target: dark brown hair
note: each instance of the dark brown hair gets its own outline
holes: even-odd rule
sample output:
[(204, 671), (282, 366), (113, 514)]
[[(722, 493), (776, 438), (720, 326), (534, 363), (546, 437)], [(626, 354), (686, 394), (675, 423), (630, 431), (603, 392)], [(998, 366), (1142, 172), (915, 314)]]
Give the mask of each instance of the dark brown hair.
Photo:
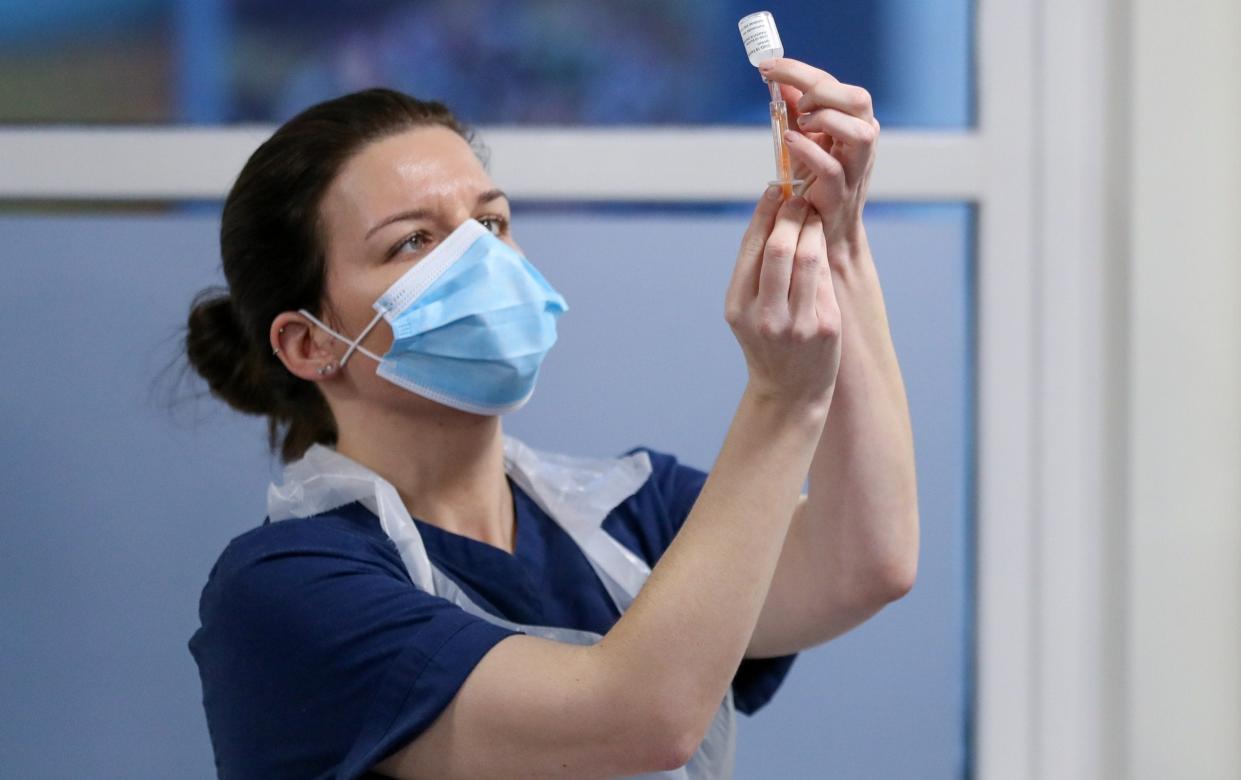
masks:
[(271, 323), (280, 312), (304, 308), (319, 315), (323, 302), (326, 261), (319, 212), (324, 194), (347, 160), (369, 143), (417, 127), (441, 125), (461, 135), (485, 162), (485, 154), (474, 142), (473, 135), (441, 102), (420, 100), (395, 91), (377, 87), (314, 105), (285, 123), (251, 155), (228, 194), (222, 213), (220, 244), (226, 288), (212, 287), (197, 294), (189, 311), (185, 348), (190, 364), (206, 381), (212, 393), (243, 413), (268, 416), (270, 445), (287, 461), (298, 458), (314, 443), (335, 444), (337, 430), (331, 411), (316, 385), (290, 374), (268, 346)]

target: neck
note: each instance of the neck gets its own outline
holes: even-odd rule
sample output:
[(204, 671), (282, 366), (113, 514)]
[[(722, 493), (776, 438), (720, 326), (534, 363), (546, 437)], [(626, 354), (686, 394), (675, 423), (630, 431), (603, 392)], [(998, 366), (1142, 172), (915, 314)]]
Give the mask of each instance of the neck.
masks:
[(512, 552), (515, 538), (515, 521), (512, 495), (504, 470), (502, 433), (499, 418), (474, 415), (437, 406), (420, 415), (412, 415), (406, 410), (377, 413), (373, 406), (353, 415), (349, 408), (335, 409), (339, 433), (336, 451), (375, 471), (395, 487), (411, 516), (441, 528)]

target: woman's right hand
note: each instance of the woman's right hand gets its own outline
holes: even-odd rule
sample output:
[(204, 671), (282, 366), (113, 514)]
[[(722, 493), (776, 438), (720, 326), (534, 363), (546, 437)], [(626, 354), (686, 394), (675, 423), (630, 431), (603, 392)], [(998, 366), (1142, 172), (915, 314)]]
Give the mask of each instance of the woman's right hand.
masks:
[(779, 187), (772, 187), (761, 197), (743, 238), (725, 300), (725, 317), (742, 348), (749, 372), (749, 389), (761, 397), (796, 406), (825, 410), (830, 404), (840, 360), (841, 317), (828, 264), (824, 229), (818, 213), (801, 196), (782, 203)]

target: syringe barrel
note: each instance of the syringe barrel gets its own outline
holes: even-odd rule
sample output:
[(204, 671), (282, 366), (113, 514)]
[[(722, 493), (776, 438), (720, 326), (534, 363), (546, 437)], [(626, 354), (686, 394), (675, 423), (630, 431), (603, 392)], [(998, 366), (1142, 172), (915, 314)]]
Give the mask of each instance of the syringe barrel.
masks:
[(786, 103), (782, 100), (775, 100), (770, 103), (771, 122), (777, 179), (784, 185), (786, 199), (791, 196), (792, 166), (787, 144), (784, 138), (784, 134), (788, 129), (788, 117)]

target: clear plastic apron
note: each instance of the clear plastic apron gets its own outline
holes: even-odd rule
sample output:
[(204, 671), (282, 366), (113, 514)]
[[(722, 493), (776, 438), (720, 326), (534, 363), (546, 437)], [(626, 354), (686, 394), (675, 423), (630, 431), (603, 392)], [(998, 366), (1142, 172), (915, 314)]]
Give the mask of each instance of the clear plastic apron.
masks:
[[(602, 524), (609, 512), (642, 487), (652, 473), (648, 456), (641, 452), (617, 459), (578, 458), (536, 451), (512, 437), (504, 436), (504, 460), (506, 472), (579, 546), (621, 614), (633, 601), (651, 571), (647, 564), (603, 529)], [(378, 516), (382, 528), (396, 546), (413, 583), (425, 591), (448, 600), (468, 612), (497, 625), (547, 639), (574, 644), (594, 644), (603, 636), (584, 630), (513, 623), (485, 611), (430, 562), (418, 530), (393, 486), (370, 470), (327, 447), (313, 445), (302, 459), (285, 467), (283, 484), (268, 487), (268, 513), (272, 521), (318, 514), (358, 501)], [(735, 746), (735, 711), (730, 687), (699, 748), (685, 767), (638, 776), (655, 780), (729, 780), (732, 776)]]

